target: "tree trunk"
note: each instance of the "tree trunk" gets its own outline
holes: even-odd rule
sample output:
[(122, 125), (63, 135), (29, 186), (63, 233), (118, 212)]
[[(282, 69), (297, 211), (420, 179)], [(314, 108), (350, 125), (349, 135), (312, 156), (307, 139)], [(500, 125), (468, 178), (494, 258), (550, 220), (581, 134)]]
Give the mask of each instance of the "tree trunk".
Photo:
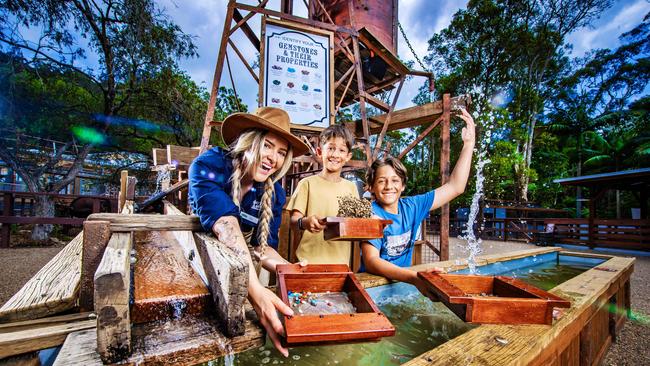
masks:
[[(55, 210), (54, 203), (49, 196), (41, 195), (37, 195), (34, 202), (34, 212), (35, 216), (40, 217), (54, 217)], [(49, 224), (36, 224), (33, 229), (31, 239), (37, 241), (45, 241), (49, 239), (49, 236), (53, 229), (53, 225)]]

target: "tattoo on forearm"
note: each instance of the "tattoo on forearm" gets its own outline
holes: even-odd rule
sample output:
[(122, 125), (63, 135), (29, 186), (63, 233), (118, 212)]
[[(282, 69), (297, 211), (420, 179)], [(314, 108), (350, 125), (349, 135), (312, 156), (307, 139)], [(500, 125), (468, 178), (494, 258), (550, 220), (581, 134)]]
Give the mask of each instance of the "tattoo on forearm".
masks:
[[(219, 219), (214, 226), (214, 231), (216, 236), (219, 241), (223, 243), (235, 252), (236, 254), (241, 255), (245, 253), (242, 248), (238, 247), (237, 243), (238, 241), (238, 232), (240, 237), (241, 234), (236, 226), (233, 223), (226, 219)], [(243, 242), (243, 235), (241, 238)]]

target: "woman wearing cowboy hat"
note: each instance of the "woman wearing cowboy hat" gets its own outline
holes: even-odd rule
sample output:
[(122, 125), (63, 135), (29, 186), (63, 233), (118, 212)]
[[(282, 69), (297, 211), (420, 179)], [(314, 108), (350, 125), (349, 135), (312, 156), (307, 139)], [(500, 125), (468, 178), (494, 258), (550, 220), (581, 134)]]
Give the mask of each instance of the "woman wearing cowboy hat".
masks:
[(230, 147), (229, 151), (216, 147), (199, 156), (191, 165), (189, 171), (189, 200), (194, 213), (199, 216), (203, 228), (214, 233), (219, 240), (237, 246), (249, 262), (249, 272), (248, 297), (276, 348), (287, 357), (289, 351), (281, 346), (279, 335), (283, 333), (283, 327), (277, 315), (277, 310), (286, 315), (293, 315), (292, 310), (259, 282), (256, 269), (258, 262), (269, 271), (275, 272), (275, 265), (288, 262), (277, 253), (279, 227), (281, 222), (281, 211), (286, 199), (286, 193), (278, 182), (290, 168), (293, 156), (300, 156), (308, 151), (308, 146), (290, 132), (290, 120), (286, 111), (271, 107), (260, 107), (254, 114), (242, 113), (232, 114), (224, 120), (221, 131), (224, 140)]

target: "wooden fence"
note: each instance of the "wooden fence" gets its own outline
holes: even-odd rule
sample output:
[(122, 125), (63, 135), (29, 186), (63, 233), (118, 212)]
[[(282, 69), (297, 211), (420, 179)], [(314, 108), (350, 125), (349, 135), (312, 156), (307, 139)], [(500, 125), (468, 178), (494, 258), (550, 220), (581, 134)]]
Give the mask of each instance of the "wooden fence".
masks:
[[(590, 224), (590, 219), (548, 218), (491, 218), (486, 220), (480, 225), (475, 225), (475, 230), (482, 239), (499, 240), (519, 240), (537, 243), (541, 242), (548, 243), (582, 245), (592, 248), (599, 247), (650, 251), (650, 220), (615, 219), (593, 219)], [(466, 224), (466, 220), (452, 219), (450, 223), (450, 235), (458, 236), (462, 234)], [(553, 227), (552, 233), (547, 232), (547, 227), (551, 223)]]
[[(0, 247), (5, 248), (10, 246), (11, 224), (44, 224), (63, 225), (82, 226), (86, 218), (58, 217), (46, 217), (34, 216), (33, 209), (34, 202), (37, 196), (49, 196), (54, 200), (66, 204), (70, 204), (74, 199), (82, 197), (87, 198), (92, 201), (92, 213), (101, 212), (101, 201), (110, 201), (111, 207), (111, 211), (116, 211), (117, 205), (117, 197), (97, 196), (69, 195), (39, 192), (30, 192), (0, 191), (2, 198), (2, 216), (0, 216), (0, 224), (2, 224), (0, 231)], [(115, 210), (112, 209), (115, 205)]]

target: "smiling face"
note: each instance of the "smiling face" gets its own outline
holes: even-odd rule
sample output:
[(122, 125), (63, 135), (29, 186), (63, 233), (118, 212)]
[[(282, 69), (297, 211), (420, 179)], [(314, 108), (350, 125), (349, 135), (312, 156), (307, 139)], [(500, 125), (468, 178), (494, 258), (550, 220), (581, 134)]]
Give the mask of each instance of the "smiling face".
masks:
[(285, 139), (269, 131), (264, 137), (260, 151), (260, 156), (259, 163), (254, 168), (252, 172), (252, 177), (255, 182), (265, 182), (269, 177), (282, 168), (286, 157), (288, 153), (288, 144)]
[(391, 165), (383, 165), (376, 170), (374, 182), (373, 183), (371, 189), (375, 197), (376, 202), (388, 212), (397, 213), (397, 206), (401, 195), (405, 188), (403, 181), (393, 168)]
[(317, 149), (317, 154), (322, 160), (324, 167), (324, 169), (331, 173), (340, 172), (345, 164), (351, 159), (352, 155), (347, 146), (345, 139), (338, 137), (332, 137), (323, 144)]

